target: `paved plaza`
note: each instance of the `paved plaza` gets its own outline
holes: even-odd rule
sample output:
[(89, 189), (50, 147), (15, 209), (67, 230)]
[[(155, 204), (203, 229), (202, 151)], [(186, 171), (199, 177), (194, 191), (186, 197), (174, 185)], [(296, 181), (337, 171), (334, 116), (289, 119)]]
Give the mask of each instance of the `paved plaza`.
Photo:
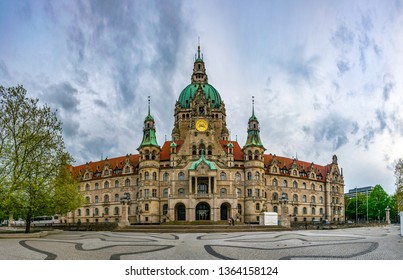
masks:
[(398, 226), (391, 225), (382, 227), (372, 227), (326, 230), (277, 231), (269, 232), (228, 232), (206, 233), (161, 233), (127, 232), (61, 232), (50, 234), (40, 238), (0, 238), (0, 259), (7, 260), (39, 260), (43, 259), (74, 260), (102, 260), (115, 259), (130, 260), (134, 259), (147, 260), (199, 260), (203, 259), (212, 260), (218, 259), (263, 260), (279, 260), (283, 259), (302, 260), (308, 260), (325, 259), (329, 260), (342, 259), (367, 260), (403, 260), (403, 239), (400, 235), (400, 230)]

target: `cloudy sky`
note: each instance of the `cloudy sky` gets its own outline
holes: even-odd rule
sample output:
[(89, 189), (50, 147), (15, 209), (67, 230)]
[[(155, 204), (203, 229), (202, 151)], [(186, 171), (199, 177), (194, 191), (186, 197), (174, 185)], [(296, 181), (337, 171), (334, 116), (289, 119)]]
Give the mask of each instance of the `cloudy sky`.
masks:
[(403, 111), (399, 108), (403, 101), (403, 0), (365, 1), (154, 1), (27, 1), (1, 0), (0, 5), (0, 85), (9, 87), (21, 84), (28, 90), (29, 96), (36, 97), (58, 111), (67, 147), (78, 164), (137, 152), (142, 136), (143, 121), (147, 113), (147, 96), (151, 96), (151, 111), (156, 121), (158, 141), (160, 145), (171, 138), (174, 105), (182, 89), (189, 84), (199, 37), (210, 83), (219, 91), (226, 105), (228, 126), (233, 140), (237, 139), (241, 146), (245, 143), (247, 124), (251, 111), (251, 98), (255, 96), (255, 111), (261, 126), (261, 137), (267, 152), (324, 165), (331, 162), (333, 153), (337, 155), (345, 177), (346, 189), (370, 185), (381, 184), (388, 193), (394, 193), (394, 166), (398, 158), (403, 157)]

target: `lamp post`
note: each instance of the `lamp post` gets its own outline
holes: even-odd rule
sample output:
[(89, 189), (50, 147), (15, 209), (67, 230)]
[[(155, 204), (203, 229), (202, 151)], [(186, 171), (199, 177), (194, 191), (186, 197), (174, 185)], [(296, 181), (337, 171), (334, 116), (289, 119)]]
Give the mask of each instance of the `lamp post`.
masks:
[(120, 220), (118, 224), (119, 227), (125, 227), (130, 225), (130, 223), (128, 217), (128, 205), (132, 204), (131, 203), (130, 193), (124, 193), (123, 197), (120, 200), (121, 205), (122, 203), (122, 215)]

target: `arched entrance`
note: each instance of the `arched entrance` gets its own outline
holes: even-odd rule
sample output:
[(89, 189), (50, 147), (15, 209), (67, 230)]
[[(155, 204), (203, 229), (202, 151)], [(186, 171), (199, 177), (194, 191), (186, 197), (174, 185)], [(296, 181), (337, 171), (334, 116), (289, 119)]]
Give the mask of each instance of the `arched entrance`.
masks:
[(178, 204), (177, 204), (175, 208), (176, 213), (175, 217), (176, 215), (176, 220), (179, 221), (185, 221), (186, 219), (186, 208), (184, 204), (180, 203)]
[(202, 202), (203, 203), (199, 203), (196, 207), (196, 220), (210, 220), (210, 208), (209, 204)]
[(220, 207), (220, 220), (228, 220), (230, 217), (230, 210), (231, 208), (229, 204), (227, 203), (223, 203)]

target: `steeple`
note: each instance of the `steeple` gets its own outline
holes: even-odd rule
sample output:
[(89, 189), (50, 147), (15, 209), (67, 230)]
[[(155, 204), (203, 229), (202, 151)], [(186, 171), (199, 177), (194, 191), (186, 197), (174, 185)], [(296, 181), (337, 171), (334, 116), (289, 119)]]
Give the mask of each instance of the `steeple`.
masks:
[(194, 84), (207, 84), (208, 82), (208, 78), (206, 72), (205, 65), (203, 59), (203, 55), (201, 54), (200, 47), (200, 38), (199, 40), (197, 54), (196, 56), (195, 54), (195, 59), (192, 77), (191, 79), (191, 83)]
[(156, 136), (155, 123), (154, 119), (151, 115), (150, 110), (150, 96), (148, 96), (148, 114), (144, 120), (143, 137), (140, 147), (147, 146), (155, 146), (159, 147), (158, 142), (157, 144)]
[(259, 122), (256, 116), (255, 117), (254, 106), (254, 96), (252, 96), (252, 115), (249, 119), (248, 126), (248, 135), (246, 143), (244, 147), (253, 146), (263, 147), (263, 145), (260, 138), (260, 133)]

